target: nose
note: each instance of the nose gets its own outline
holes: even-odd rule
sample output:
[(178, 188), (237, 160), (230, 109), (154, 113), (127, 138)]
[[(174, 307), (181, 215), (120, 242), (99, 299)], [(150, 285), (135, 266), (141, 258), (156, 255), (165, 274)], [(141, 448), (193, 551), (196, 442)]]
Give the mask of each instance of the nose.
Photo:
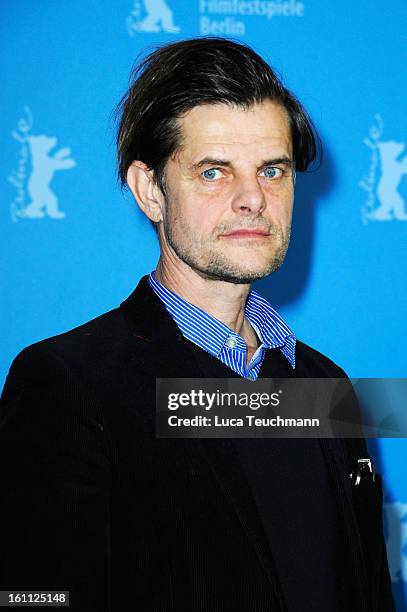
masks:
[(258, 213), (263, 211), (266, 205), (265, 199), (263, 191), (256, 177), (256, 178), (250, 178), (246, 177), (241, 179), (240, 183), (236, 186), (236, 190), (233, 198), (232, 207), (235, 212), (248, 214), (253, 213)]

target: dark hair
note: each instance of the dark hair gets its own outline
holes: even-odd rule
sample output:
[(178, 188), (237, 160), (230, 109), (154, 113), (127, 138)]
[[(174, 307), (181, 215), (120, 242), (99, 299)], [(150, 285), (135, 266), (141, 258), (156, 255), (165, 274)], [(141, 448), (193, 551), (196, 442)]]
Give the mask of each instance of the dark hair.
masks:
[(312, 121), (296, 97), (284, 87), (269, 65), (247, 45), (223, 38), (213, 37), (198, 37), (160, 46), (132, 69), (129, 88), (116, 109), (119, 120), (117, 139), (118, 175), (123, 187), (126, 183), (127, 170), (135, 159), (142, 161), (154, 172), (154, 179), (165, 194), (165, 165), (168, 159), (178, 148), (181, 138), (178, 120), (185, 112), (198, 105), (224, 103), (246, 108), (270, 98), (286, 109), (290, 121), (295, 167), (296, 171), (305, 171), (318, 156), (320, 143)]

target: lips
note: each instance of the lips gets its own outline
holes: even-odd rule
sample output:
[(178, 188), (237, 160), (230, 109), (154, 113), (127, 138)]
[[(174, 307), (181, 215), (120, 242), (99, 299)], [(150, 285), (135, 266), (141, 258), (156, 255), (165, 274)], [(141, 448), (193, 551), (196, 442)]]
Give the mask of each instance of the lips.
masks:
[(266, 230), (262, 229), (236, 229), (225, 233), (221, 235), (223, 237), (236, 238), (243, 237), (241, 238), (248, 237), (262, 237), (271, 235)]

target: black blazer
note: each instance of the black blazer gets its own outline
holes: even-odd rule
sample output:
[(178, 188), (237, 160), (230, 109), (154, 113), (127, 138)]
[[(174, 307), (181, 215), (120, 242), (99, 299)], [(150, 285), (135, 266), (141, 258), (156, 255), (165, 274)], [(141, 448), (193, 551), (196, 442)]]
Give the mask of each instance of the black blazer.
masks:
[[(187, 611), (194, 612), (287, 610), (280, 590), (276, 587), (272, 555), (249, 487), (228, 440), (179, 440), (155, 438), (155, 377), (196, 377), (204, 374), (187, 342), (143, 276), (135, 291), (121, 306), (69, 332), (32, 345), (21, 352), (13, 363), (3, 391), (0, 413), (0, 590), (70, 590), (70, 610), (85, 612)], [(338, 504), (346, 520), (355, 586), (355, 611), (378, 612), (394, 610), (382, 525), (382, 482), (379, 474), (374, 484), (357, 490), (348, 477), (356, 458), (368, 456), (364, 440), (320, 440), (324, 456), (334, 475)], [(343, 372), (324, 356), (298, 341), (296, 351), (296, 370), (287, 369), (287, 375), (303, 377), (344, 376)], [(276, 350), (276, 368), (284, 368), (285, 359)], [(274, 370), (269, 376), (282, 375)]]

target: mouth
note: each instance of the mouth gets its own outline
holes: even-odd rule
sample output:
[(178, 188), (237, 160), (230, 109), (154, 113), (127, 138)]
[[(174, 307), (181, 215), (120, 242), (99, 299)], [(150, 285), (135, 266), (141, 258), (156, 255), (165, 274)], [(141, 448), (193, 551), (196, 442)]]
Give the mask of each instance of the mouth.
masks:
[(237, 239), (242, 238), (265, 238), (271, 235), (266, 231), (261, 229), (255, 229), (251, 230), (247, 229), (240, 229), (229, 232), (220, 235), (220, 237), (225, 238)]

